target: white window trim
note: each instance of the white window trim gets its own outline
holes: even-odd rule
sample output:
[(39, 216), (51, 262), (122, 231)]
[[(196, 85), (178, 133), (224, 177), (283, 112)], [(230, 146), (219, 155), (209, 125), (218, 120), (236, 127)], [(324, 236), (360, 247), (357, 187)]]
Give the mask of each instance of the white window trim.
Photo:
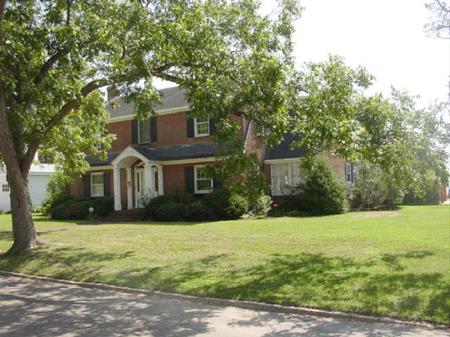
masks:
[(275, 177), (274, 166), (279, 166), (277, 165), (283, 166), (287, 165), (288, 173), (288, 181), (286, 185), (283, 185), (288, 189), (294, 189), (297, 184), (297, 183), (293, 181), (294, 176), (293, 165), (297, 164), (298, 166), (299, 161), (286, 161), (282, 160), (284, 161), (279, 161), (271, 164), (270, 168), (271, 182), (270, 180), (271, 188), (271, 194), (274, 196), (283, 196), (290, 195), (290, 193), (284, 193), (285, 191), (276, 189), (276, 185), (274, 183)]
[[(198, 169), (204, 168), (205, 166), (206, 165), (202, 165), (200, 166), (194, 166), (194, 190), (195, 194), (207, 194), (212, 192), (213, 188), (213, 179), (211, 178), (209, 178), (211, 185), (211, 189), (207, 190), (199, 190), (197, 187), (198, 184), (196, 183), (198, 182), (197, 173)], [(208, 180), (206, 179), (200, 179), (203, 180)]]
[[(90, 183), (91, 197), (104, 197), (104, 180), (103, 178), (103, 183), (101, 184), (103, 188), (102, 187), (101, 193), (97, 194), (94, 194), (93, 191), (93, 185), (94, 187), (93, 180), (93, 176), (102, 176), (104, 179), (104, 173), (102, 172), (91, 172), (90, 177)], [(97, 185), (101, 185), (99, 184), (94, 184)]]
[(2, 192), (6, 193), (9, 192), (10, 192), (10, 188), (8, 184), (2, 184)]
[[(194, 136), (197, 137), (201, 137), (210, 136), (210, 121), (209, 117), (208, 117), (206, 122), (197, 122), (197, 118), (194, 118)], [(204, 133), (198, 133), (198, 129), (197, 124), (199, 123), (207, 123), (208, 127), (208, 132)]]
[(146, 141), (141, 141), (141, 124), (142, 122), (146, 122), (150, 123), (149, 120), (145, 120), (143, 121), (138, 121), (138, 144), (150, 144), (151, 142), (152, 135), (151, 134), (151, 128), (150, 130), (149, 139)]

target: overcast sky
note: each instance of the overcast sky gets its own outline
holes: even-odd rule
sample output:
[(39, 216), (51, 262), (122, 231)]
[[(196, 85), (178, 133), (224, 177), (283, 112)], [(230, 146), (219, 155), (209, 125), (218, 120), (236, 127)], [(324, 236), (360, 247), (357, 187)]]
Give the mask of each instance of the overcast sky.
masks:
[[(300, 0), (305, 10), (296, 25), (295, 42), (295, 55), (299, 65), (305, 62), (318, 62), (326, 59), (329, 53), (344, 56), (347, 63), (353, 66), (364, 65), (377, 79), (375, 89), (389, 95), (391, 85), (401, 89), (406, 89), (412, 94), (421, 96), (421, 106), (437, 99), (444, 100), (448, 97), (448, 83), (450, 72), (450, 41), (428, 37), (423, 28), (430, 15), (424, 5), (426, 1), (422, 0)], [(263, 0), (264, 9), (274, 8), (274, 0)]]

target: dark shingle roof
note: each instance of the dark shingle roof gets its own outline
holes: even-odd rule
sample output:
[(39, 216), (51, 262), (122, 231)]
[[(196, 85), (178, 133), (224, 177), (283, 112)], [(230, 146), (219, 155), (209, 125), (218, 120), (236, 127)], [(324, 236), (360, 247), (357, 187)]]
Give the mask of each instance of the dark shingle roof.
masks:
[[(163, 161), (187, 159), (194, 159), (218, 156), (223, 151), (227, 152), (227, 146), (214, 143), (197, 143), (195, 144), (187, 144), (168, 146), (153, 148), (146, 146), (135, 145), (133, 148), (148, 159), (158, 161)], [(98, 166), (111, 165), (111, 163), (121, 152), (109, 152), (107, 160), (102, 160), (95, 156), (87, 156), (86, 159), (91, 167)]]
[(98, 166), (102, 166), (111, 165), (111, 162), (121, 153), (119, 152), (110, 152), (107, 154), (107, 158), (105, 160), (101, 159), (97, 156), (92, 155), (88, 155), (86, 156), (86, 160), (92, 168), (93, 167)]
[(294, 135), (289, 133), (286, 133), (281, 143), (273, 147), (267, 147), (265, 154), (265, 160), (282, 159), (297, 158), (302, 157), (303, 153), (301, 149), (292, 149), (292, 144), (299, 140), (299, 136)]
[(221, 150), (226, 150), (225, 147), (215, 143), (198, 143), (194, 144), (185, 144), (169, 146), (165, 146), (156, 148), (152, 148), (143, 146), (135, 146), (134, 148), (140, 153), (146, 157), (151, 160), (162, 161), (175, 160), (186, 159), (203, 158), (210, 157), (218, 155)]
[[(164, 110), (185, 107), (189, 105), (185, 96), (184, 90), (179, 87), (172, 87), (170, 88), (166, 88), (158, 91), (160, 92), (161, 104), (154, 105), (154, 110)], [(106, 104), (106, 108), (110, 114), (111, 117), (119, 117), (126, 116), (134, 114), (134, 107), (133, 103), (125, 103), (121, 98), (116, 98)]]

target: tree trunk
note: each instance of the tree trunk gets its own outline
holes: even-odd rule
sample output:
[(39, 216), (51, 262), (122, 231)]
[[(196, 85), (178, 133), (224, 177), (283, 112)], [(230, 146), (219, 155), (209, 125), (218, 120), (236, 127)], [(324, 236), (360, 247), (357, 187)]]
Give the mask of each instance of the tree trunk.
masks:
[(27, 185), (27, 180), (22, 178), (21, 173), (13, 173), (7, 172), (7, 179), (10, 186), (10, 193), (12, 217), (12, 222), (14, 243), (11, 248), (7, 251), (6, 255), (18, 255), (35, 247), (38, 243), (37, 233), (36, 232), (32, 217), (32, 207)]

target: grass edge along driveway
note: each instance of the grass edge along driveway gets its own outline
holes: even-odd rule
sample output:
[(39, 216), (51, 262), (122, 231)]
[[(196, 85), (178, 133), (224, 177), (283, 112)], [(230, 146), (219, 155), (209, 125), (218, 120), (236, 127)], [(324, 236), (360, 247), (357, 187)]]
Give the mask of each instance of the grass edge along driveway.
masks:
[[(288, 218), (290, 217), (188, 224), (147, 222), (126, 224), (95, 225), (84, 223), (50, 221), (37, 217), (36, 224), (41, 237), (50, 243), (26, 256), (12, 258), (0, 257), (0, 269), (81, 281), (101, 282), (116, 285), (197, 295), (266, 302), (376, 315), (382, 315), (450, 324), (450, 206), (408, 206), (394, 212), (364, 212), (322, 217)], [(0, 251), (5, 251), (12, 241), (10, 215), (0, 215)]]

